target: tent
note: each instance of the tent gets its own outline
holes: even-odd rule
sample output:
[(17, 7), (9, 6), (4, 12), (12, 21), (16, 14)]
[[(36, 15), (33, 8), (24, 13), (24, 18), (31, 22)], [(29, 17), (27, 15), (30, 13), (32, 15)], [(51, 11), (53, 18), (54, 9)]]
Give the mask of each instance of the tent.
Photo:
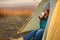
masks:
[[(51, 10), (50, 15), (47, 26), (46, 25), (46, 29), (42, 40), (60, 40), (60, 11), (59, 13), (60, 7), (60, 1), (58, 0), (51, 0), (50, 3), (51, 1), (50, 7), (51, 5), (50, 12)], [(51, 19), (51, 20), (50, 21), (50, 19)]]

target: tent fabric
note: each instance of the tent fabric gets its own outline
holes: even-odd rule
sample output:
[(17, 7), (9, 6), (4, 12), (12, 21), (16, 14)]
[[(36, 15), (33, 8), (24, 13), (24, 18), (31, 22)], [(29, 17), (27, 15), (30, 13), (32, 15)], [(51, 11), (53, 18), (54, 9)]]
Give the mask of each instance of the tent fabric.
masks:
[(50, 23), (47, 34), (46, 39), (47, 40), (60, 40), (60, 1), (58, 0), (55, 8), (53, 12), (53, 13)]
[(43, 5), (49, 0), (42, 0), (42, 1), (37, 7), (33, 13), (32, 17), (31, 15), (32, 18), (25, 28), (21, 31), (24, 32), (32, 30), (39, 29), (40, 28), (39, 24), (39, 20), (40, 21), (38, 17), (40, 13), (40, 11), (41, 13), (43, 9)]
[(49, 16), (46, 27), (42, 40), (46, 40), (47, 32), (49, 29), (48, 30), (50, 23), (53, 13), (54, 10), (57, 2), (57, 0), (50, 0), (50, 12)]

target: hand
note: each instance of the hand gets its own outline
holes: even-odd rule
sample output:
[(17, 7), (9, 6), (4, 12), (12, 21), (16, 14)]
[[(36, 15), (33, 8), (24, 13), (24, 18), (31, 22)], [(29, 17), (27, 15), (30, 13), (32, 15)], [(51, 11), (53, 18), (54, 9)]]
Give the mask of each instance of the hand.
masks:
[(38, 16), (39, 18), (40, 19), (44, 19), (45, 17), (45, 13), (43, 12)]
[(43, 18), (43, 15), (40, 14), (38, 17), (39, 19)]

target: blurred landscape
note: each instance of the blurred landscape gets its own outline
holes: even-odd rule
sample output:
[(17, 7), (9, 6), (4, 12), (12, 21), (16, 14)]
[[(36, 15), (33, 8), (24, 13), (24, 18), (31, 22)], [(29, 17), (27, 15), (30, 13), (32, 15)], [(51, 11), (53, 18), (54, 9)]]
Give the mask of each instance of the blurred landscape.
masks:
[(0, 40), (9, 40), (9, 37), (15, 37), (17, 34), (17, 30), (18, 30), (25, 24), (32, 14), (36, 7), (36, 6), (29, 5), (31, 6), (25, 5), (27, 6), (21, 6), (9, 7), (1, 7), (0, 10)]

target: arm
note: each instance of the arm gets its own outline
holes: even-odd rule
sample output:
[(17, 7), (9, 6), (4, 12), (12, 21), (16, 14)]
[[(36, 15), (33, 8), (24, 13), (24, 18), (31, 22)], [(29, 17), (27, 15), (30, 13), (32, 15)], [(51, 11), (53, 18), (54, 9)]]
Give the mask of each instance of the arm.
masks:
[(39, 17), (38, 15), (39, 19), (41, 19), (45, 18), (45, 14), (46, 15), (43, 11), (42, 15), (41, 13)]

